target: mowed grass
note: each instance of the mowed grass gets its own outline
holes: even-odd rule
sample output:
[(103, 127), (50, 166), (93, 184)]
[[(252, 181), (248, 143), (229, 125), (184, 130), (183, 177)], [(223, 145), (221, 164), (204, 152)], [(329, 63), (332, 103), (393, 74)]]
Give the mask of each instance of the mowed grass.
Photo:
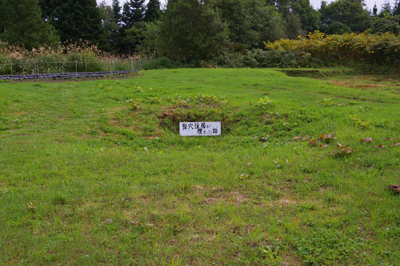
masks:
[[(89, 81), (0, 83), (0, 265), (368, 265), (397, 265), (400, 258), (400, 229), (399, 196), (387, 189), (387, 185), (400, 184), (400, 146), (389, 146), (400, 141), (400, 88), (398, 80), (385, 80), (382, 86), (340, 86), (329, 81), (287, 76), (283, 73), (264, 69), (179, 69), (171, 70), (146, 71), (126, 79)], [(222, 137), (179, 137), (178, 121), (222, 121)], [(310, 141), (335, 132), (337, 140), (317, 140), (315, 147), (294, 137), (309, 137)], [(350, 147), (354, 152), (347, 154), (340, 153), (336, 142)], [(358, 142), (369, 136), (375, 143)]]

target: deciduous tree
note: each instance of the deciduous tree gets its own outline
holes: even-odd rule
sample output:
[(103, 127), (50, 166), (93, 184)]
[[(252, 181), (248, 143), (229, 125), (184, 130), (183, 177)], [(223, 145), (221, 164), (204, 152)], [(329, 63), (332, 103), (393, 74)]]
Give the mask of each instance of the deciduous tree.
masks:
[(218, 13), (197, 0), (177, 0), (168, 3), (167, 8), (160, 22), (158, 32), (160, 35), (159, 41), (162, 43), (162, 47), (158, 46), (159, 54), (167, 56), (172, 59), (191, 60), (209, 59), (219, 55), (225, 50), (228, 44), (228, 38), (225, 24), (222, 22)]
[(340, 34), (353, 32), (358, 33), (364, 32), (366, 30), (371, 26), (372, 20), (370, 16), (369, 11), (365, 9), (360, 1), (342, 0), (338, 0), (329, 4), (328, 5), (326, 1), (322, 1), (322, 3), (320, 11), (321, 15), (321, 23), (320, 30), (325, 33), (330, 34)]
[(243, 51), (244, 49), (259, 48), (263, 48), (263, 41), (274, 41), (286, 36), (285, 35), (285, 28), (284, 21), (281, 15), (277, 12), (275, 8), (271, 6), (267, 6), (264, 1), (256, 0), (250, 0), (246, 1), (238, 0), (210, 0), (209, 4), (213, 9), (218, 10), (221, 14), (222, 19), (227, 25), (229, 34), (229, 38), (231, 42), (231, 49), (234, 51)]

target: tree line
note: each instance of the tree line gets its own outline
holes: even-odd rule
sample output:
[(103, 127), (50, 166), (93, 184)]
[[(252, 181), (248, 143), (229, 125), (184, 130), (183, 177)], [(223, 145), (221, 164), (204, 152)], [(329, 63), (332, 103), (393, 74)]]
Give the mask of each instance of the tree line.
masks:
[(400, 0), (396, 0), (392, 5), (386, 1), (379, 11), (376, 5), (370, 12), (362, 0), (339, 0), (329, 3), (323, 1), (320, 10), (314, 9), (309, 0), (170, 0), (162, 10), (159, 0), (130, 0), (122, 5), (118, 0), (113, 0), (111, 6), (103, 2), (98, 5), (95, 0), (0, 0), (0, 39), (5, 42), (22, 46), (29, 50), (45, 46), (56, 46), (62, 43), (78, 43), (86, 41), (97, 45), (101, 50), (115, 54), (131, 54), (140, 50), (150, 55), (165, 56), (174, 59), (206, 59), (225, 52), (240, 52), (264, 47), (264, 42), (271, 42), (283, 38), (296, 39), (316, 30), (329, 34), (361, 33), (369, 29), (373, 33), (391, 32), (400, 34)]

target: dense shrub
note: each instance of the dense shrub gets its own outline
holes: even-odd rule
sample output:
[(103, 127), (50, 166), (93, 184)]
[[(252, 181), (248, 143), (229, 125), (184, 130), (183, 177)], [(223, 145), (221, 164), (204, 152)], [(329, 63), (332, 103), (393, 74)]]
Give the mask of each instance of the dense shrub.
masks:
[(352, 66), (356, 64), (396, 65), (400, 65), (400, 37), (390, 33), (386, 33), (379, 35), (375, 35), (367, 33), (358, 34), (326, 35), (316, 30), (313, 34), (309, 33), (308, 38), (303, 38), (296, 40), (281, 39), (272, 43), (266, 43), (266, 51), (298, 52), (307, 57), (309, 65), (318, 60), (325, 65), (330, 66), (341, 65)]
[(372, 25), (370, 33), (378, 34), (387, 33), (387, 32), (392, 33), (396, 35), (400, 35), (400, 15), (395, 15), (397, 16), (392, 16), (381, 18), (376, 19)]

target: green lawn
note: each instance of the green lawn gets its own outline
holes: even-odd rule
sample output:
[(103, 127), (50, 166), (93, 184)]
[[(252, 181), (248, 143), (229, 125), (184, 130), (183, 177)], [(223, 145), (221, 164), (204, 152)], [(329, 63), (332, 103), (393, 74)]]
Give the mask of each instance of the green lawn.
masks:
[[(397, 265), (400, 258), (400, 213), (398, 209), (400, 197), (387, 189), (387, 185), (400, 184), (400, 146), (389, 146), (400, 141), (400, 81), (385, 79), (377, 87), (364, 78), (359, 87), (354, 85), (356, 77), (331, 78), (324, 80), (287, 76), (281, 72), (265, 69), (178, 69), (146, 71), (126, 79), (84, 81), (0, 83), (0, 265), (345, 265)], [(222, 137), (179, 137), (178, 121), (222, 121)], [(335, 138), (316, 139), (336, 132)], [(372, 138), (374, 143), (360, 142), (363, 138)]]

